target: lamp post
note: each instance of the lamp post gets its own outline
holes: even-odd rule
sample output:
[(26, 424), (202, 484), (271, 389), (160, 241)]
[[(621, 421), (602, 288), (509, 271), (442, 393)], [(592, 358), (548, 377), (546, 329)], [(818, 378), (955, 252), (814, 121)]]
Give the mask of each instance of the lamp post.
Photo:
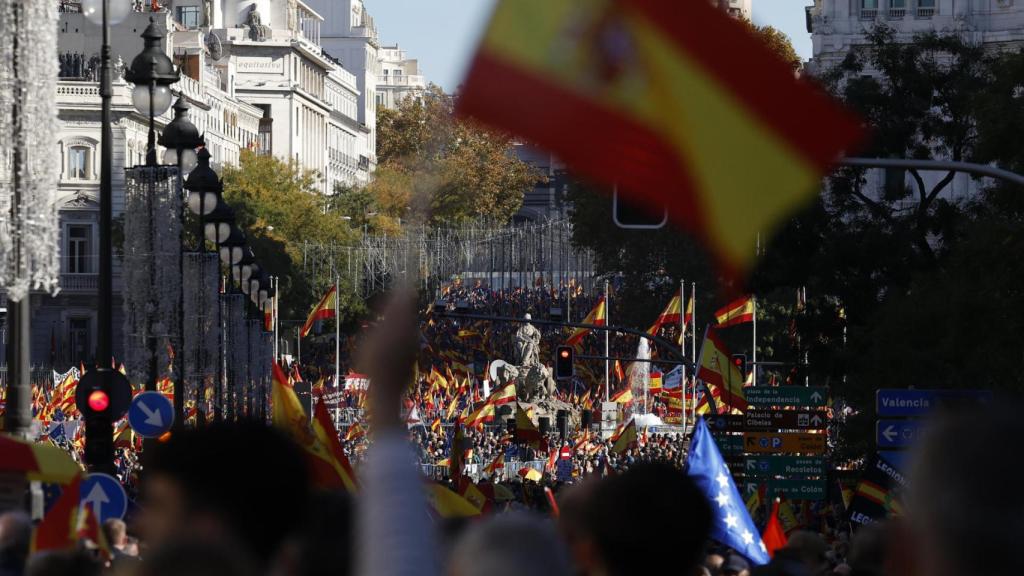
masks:
[[(219, 245), (219, 255), (221, 262), (232, 270), (232, 276), (245, 255), (245, 236), (236, 226), (232, 224), (229, 235)], [(233, 420), (237, 418), (235, 399), (235, 384), (233, 376), (234, 372), (238, 367), (233, 365), (227, 368), (228, 389), (227, 394), (227, 420)], [(228, 351), (225, 347), (225, 358), (228, 358)], [(230, 344), (235, 347), (235, 342), (231, 339)], [(235, 321), (229, 315), (228, 320)]]
[(170, 107), (172, 96), (169, 86), (179, 80), (179, 73), (162, 48), (163, 32), (157, 28), (154, 18), (150, 17), (150, 22), (141, 36), (144, 40), (144, 50), (134, 58), (124, 77), (135, 85), (132, 92), (133, 104), (138, 111), (148, 117), (149, 129), (147, 143), (147, 166), (157, 166), (155, 123), (155, 118), (163, 114)]
[[(198, 216), (198, 227), (196, 237), (196, 250), (199, 254), (199, 290), (205, 290), (205, 259), (206, 249), (205, 218), (217, 210), (227, 211), (233, 221), (230, 209), (222, 202), (221, 195), (224, 186), (210, 166), (210, 154), (205, 147), (200, 150), (196, 159), (198, 164), (190, 173), (184, 188), (189, 191), (187, 202), (189, 210)], [(205, 400), (205, 376), (200, 374), (196, 392), (197, 426), (205, 424), (205, 411), (201, 409)], [(222, 363), (218, 355), (217, 383), (214, 388), (218, 398), (214, 405), (215, 419), (219, 420), (220, 416), (219, 400), (221, 367)], [(220, 325), (220, 304), (218, 295), (217, 309), (218, 319), (218, 328)], [(182, 162), (181, 154), (176, 154), (175, 160)], [(197, 345), (197, 351), (201, 350), (202, 342)], [(216, 236), (212, 241), (217, 242)], [(174, 109), (179, 110), (177, 104)], [(197, 323), (199, 317), (197, 310)], [(167, 130), (163, 133), (166, 137)]]
[[(178, 373), (174, 383), (175, 394), (174, 403), (174, 426), (179, 429), (184, 426), (184, 398), (186, 390), (186, 368), (184, 292), (184, 255), (186, 248), (184, 223), (185, 219), (185, 202), (183, 196), (183, 174), (196, 166), (197, 158), (195, 149), (205, 144), (196, 127), (189, 121), (188, 114), (189, 107), (183, 96), (179, 96), (174, 105), (174, 118), (164, 129), (157, 142), (166, 148), (163, 160), (165, 165), (175, 165), (177, 169), (177, 191), (180, 204), (178, 217), (180, 221), (178, 262), (182, 277), (178, 297), (178, 322), (179, 326), (177, 342), (178, 352)], [(202, 424), (202, 373), (197, 384), (196, 409), (197, 426)], [(201, 346), (196, 345), (197, 356), (193, 361), (200, 367)], [(202, 261), (199, 267), (200, 278), (199, 291), (203, 288)], [(196, 313), (197, 321), (200, 316), (200, 312), (197, 308)], [(201, 235), (197, 243), (201, 244)]]

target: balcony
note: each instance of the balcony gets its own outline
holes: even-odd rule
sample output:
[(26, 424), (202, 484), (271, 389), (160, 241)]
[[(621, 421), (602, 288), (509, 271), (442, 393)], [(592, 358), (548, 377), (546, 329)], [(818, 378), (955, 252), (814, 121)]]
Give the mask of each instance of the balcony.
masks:
[(94, 292), (98, 291), (98, 274), (94, 273), (76, 274), (66, 273), (62, 273), (60, 279), (60, 288), (63, 293), (71, 293)]
[(860, 10), (860, 20), (875, 20), (878, 15), (878, 10), (874, 8), (864, 8)]
[(896, 20), (905, 18), (906, 12), (906, 7), (891, 7), (888, 11), (888, 18), (892, 20)]
[(379, 85), (399, 87), (403, 87), (426, 88), (426, 81), (424, 75), (392, 75), (390, 76), (383, 76), (379, 78)]
[(300, 1), (297, 2), (298, 30), (301, 38), (316, 46), (320, 47), (320, 28), (323, 18), (304, 3)]
[(930, 18), (934, 16), (936, 12), (936, 8), (934, 6), (926, 7), (918, 6), (916, 14), (918, 18)]

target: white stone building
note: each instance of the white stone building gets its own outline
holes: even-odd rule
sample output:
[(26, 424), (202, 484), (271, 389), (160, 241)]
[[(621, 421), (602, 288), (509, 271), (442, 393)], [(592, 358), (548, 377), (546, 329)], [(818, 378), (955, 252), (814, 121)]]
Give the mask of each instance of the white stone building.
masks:
[[(900, 42), (911, 42), (916, 34), (933, 31), (943, 34), (956, 34), (969, 43), (988, 46), (993, 49), (1006, 48), (1018, 49), (1024, 42), (1024, 4), (1019, 0), (814, 0), (814, 5), (806, 7), (806, 25), (812, 39), (812, 58), (805, 70), (810, 74), (819, 74), (841, 62), (850, 52), (868, 44), (866, 34), (875, 27), (883, 25), (893, 29), (895, 39)], [(976, 193), (979, 186), (978, 181), (963, 173), (958, 173), (941, 196), (955, 201)], [(885, 183), (884, 171), (873, 170), (868, 173), (867, 191), (881, 191)], [(944, 176), (945, 172), (922, 172), (922, 177), (928, 186), (934, 185)], [(865, 73), (872, 74), (869, 68)]]
[(376, 103), (378, 107), (393, 109), (405, 98), (422, 96), (427, 87), (427, 83), (419, 68), (418, 60), (409, 58), (406, 52), (397, 45), (391, 46), (384, 46), (379, 50), (380, 70), (376, 94)]
[[(356, 76), (317, 44), (321, 17), (300, 0), (171, 0), (161, 12), (131, 12), (125, 21), (112, 27), (111, 42), (115, 73), (113, 88), (113, 205), (115, 222), (124, 206), (124, 168), (144, 163), (148, 124), (131, 103), (131, 85), (122, 80), (120, 72), (144, 47), (140, 36), (152, 16), (158, 27), (168, 31), (164, 47), (181, 70), (181, 80), (171, 88), (191, 103), (190, 119), (205, 136), (215, 166), (237, 163), (243, 147), (293, 160), (320, 173), (325, 193), (340, 185), (365, 183), (371, 175), (374, 155), (372, 129), (360, 120), (359, 107), (364, 98)], [(58, 46), (62, 66), (57, 96), (60, 130), (55, 158), (60, 164), (59, 193), (61, 228), (61, 291), (56, 297), (32, 294), (32, 362), (60, 367), (90, 359), (95, 350), (98, 279), (98, 202), (100, 163), (100, 107), (98, 71), (101, 31), (79, 13), (79, 0), (52, 0), (60, 3)], [(121, 357), (120, 268), (114, 259), (114, 353)], [(156, 121), (158, 130), (171, 120), (171, 110)], [(255, 5), (260, 23), (254, 28), (251, 13)]]
[(343, 67), (354, 75), (357, 91), (356, 121), (367, 128), (367, 154), (365, 160), (359, 157), (359, 162), (367, 166), (368, 171), (372, 172), (376, 165), (376, 88), (380, 71), (379, 52), (379, 39), (376, 25), (364, 6), (362, 0), (309, 0), (308, 4), (324, 18), (320, 30), (320, 44), (326, 52), (340, 61)]
[(807, 6), (807, 30), (811, 33), (813, 48), (813, 65), (816, 70), (829, 66), (845, 57), (850, 50), (866, 43), (865, 34), (874, 26), (884, 24), (894, 29), (897, 40), (910, 41), (915, 34), (930, 31), (960, 34), (965, 40), (977, 44), (1003, 44), (1012, 45), (1024, 42), (1024, 4), (1017, 0), (814, 0), (814, 6)]

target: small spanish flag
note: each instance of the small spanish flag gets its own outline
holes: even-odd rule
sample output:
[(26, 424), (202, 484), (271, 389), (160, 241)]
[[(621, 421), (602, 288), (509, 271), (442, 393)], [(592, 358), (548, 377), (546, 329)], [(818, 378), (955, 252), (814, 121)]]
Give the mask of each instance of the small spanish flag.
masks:
[(617, 187), (629, 197), (659, 210), (666, 206), (672, 219), (703, 240), (727, 274), (747, 272), (754, 260), (756, 235), (773, 229), (780, 220), (817, 195), (824, 171), (863, 135), (859, 121), (839, 108), (825, 93), (794, 75), (791, 67), (736, 21), (707, 1), (684, 2), (668, 0), (505, 0), (499, 3), (468, 74), (458, 104), (459, 112), (519, 135), (558, 155), (576, 175)]
[(610, 451), (616, 454), (620, 454), (637, 442), (638, 438), (636, 429), (635, 420), (631, 419), (628, 424), (624, 427), (622, 431), (615, 440)]
[[(604, 326), (607, 318), (605, 302), (605, 298), (602, 296), (596, 305), (586, 317), (582, 323), (598, 326)], [(585, 328), (576, 328), (565, 343), (570, 346), (575, 346), (581, 342), (584, 336), (592, 330)]]
[(333, 285), (312, 311), (304, 324), (300, 333), (301, 337), (306, 337), (309, 333), (316, 322), (320, 320), (335, 318), (337, 302), (337, 286)]
[(633, 396), (631, 387), (627, 387), (615, 393), (610, 399), (611, 402), (616, 402), (622, 404), (627, 404), (633, 401)]
[(754, 321), (755, 312), (755, 303), (753, 298), (749, 296), (745, 296), (734, 301), (719, 309), (715, 314), (720, 329), (726, 327)]
[(648, 330), (648, 334), (652, 335), (656, 335), (658, 331), (662, 326), (669, 325), (678, 325), (681, 320), (682, 302), (680, 294), (676, 294), (670, 301), (664, 310), (659, 316), (654, 323)]

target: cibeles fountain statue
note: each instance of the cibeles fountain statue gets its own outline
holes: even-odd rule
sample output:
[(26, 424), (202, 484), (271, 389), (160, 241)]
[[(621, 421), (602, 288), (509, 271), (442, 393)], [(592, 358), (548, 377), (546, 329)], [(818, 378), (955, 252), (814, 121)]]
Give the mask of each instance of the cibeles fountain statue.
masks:
[[(574, 407), (557, 399), (555, 395), (557, 388), (551, 369), (545, 366), (540, 360), (541, 344), (541, 332), (529, 322), (524, 322), (514, 334), (513, 339), (514, 365), (502, 360), (496, 360), (491, 363), (488, 371), (492, 384), (492, 390), (499, 390), (511, 382), (515, 383), (518, 402), (533, 405), (538, 409), (534, 412), (539, 416), (549, 416), (554, 426), (557, 410), (569, 410), (571, 420), (579, 419)], [(531, 314), (525, 314), (524, 320), (531, 321)]]

